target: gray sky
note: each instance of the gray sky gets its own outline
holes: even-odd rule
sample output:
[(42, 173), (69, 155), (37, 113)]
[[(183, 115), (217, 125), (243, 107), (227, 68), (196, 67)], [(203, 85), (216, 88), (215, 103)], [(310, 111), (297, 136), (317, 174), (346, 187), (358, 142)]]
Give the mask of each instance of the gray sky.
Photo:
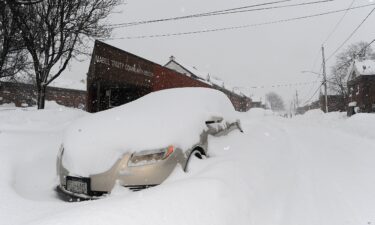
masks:
[[(318, 87), (320, 83), (278, 88), (272, 88), (272, 85), (277, 85), (306, 82), (313, 82), (317, 80), (317, 76), (313, 74), (302, 74), (301, 70), (311, 70), (319, 72), (321, 61), (320, 47), (345, 12), (290, 22), (227, 31), (169, 37), (137, 39), (124, 39), (106, 40), (107, 43), (163, 65), (168, 61), (170, 55), (174, 55), (177, 59), (220, 78), (232, 86), (241, 86), (246, 94), (253, 94), (260, 97), (271, 90), (281, 94), (285, 101), (289, 101), (297, 89), (300, 96), (300, 102), (306, 101)], [(159, 23), (116, 29), (113, 33), (113, 37), (122, 37), (171, 33), (210, 29), (259, 23), (308, 15), (334, 10), (347, 8), (353, 0), (336, 0), (332, 2), (291, 8), (206, 17)], [(110, 18), (111, 23), (131, 22), (135, 21), (180, 16), (274, 1), (270, 0), (265, 1), (257, 0), (250, 1), (242, 0), (221, 1), (215, 0), (157, 0), (152, 1), (142, 0), (127, 0), (126, 4), (116, 9), (117, 13)], [(374, 7), (365, 8), (349, 11), (336, 31), (325, 44), (327, 57), (331, 54), (349, 35)], [(347, 43), (348, 44), (363, 40), (368, 42), (375, 38), (375, 12)], [(81, 62), (75, 62), (71, 63), (70, 69), (63, 74), (64, 79), (83, 79), (88, 69), (88, 60)], [(371, 3), (375, 0), (355, 0), (354, 6)], [(295, 0), (286, 4), (306, 2), (311, 2), (315, 0)], [(335, 62), (334, 56), (327, 64), (327, 70)], [(265, 88), (250, 88), (261, 86)]]

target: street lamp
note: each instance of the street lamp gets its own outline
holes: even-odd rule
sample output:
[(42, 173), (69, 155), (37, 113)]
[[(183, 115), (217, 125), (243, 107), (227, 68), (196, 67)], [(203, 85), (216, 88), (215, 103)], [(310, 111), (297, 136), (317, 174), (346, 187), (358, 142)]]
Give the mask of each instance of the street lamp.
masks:
[(323, 80), (322, 83), (324, 86), (325, 92), (324, 96), (325, 94), (325, 112), (328, 113), (328, 104), (327, 89), (327, 82), (326, 75), (325, 73), (321, 74), (313, 71), (301, 71), (301, 73), (310, 73), (315, 74), (321, 76), (323, 76)]

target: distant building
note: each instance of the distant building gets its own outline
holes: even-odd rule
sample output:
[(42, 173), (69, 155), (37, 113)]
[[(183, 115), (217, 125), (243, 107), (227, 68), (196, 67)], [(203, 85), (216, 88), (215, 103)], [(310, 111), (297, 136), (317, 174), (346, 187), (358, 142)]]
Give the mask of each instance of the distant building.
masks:
[(261, 97), (259, 97), (251, 96), (251, 100), (252, 100), (251, 104), (251, 108), (263, 108), (265, 109), (266, 107), (265, 102), (264, 104)]
[(375, 60), (355, 60), (351, 65), (348, 72), (348, 79), (347, 83), (348, 89), (348, 115), (354, 114), (354, 111), (361, 112), (365, 112), (369, 113), (371, 112), (375, 112)]
[[(332, 93), (328, 93), (327, 95), (327, 99), (328, 105), (327, 103), (328, 111), (328, 112), (332, 112), (337, 111), (343, 112), (347, 110), (346, 103), (347, 101), (343, 95), (334, 94)], [(325, 104), (325, 96), (322, 94), (320, 94), (319, 101), (320, 109), (324, 112), (326, 111)]]
[(297, 107), (296, 112), (296, 114), (300, 114), (299, 115), (303, 114), (308, 111), (310, 110), (317, 109), (321, 109), (321, 105), (319, 100), (315, 101), (307, 105), (299, 107)]
[[(0, 104), (10, 103), (14, 103), (18, 107), (26, 107), (36, 105), (36, 100), (37, 96), (34, 84), (9, 82), (0, 81)], [(59, 104), (64, 106), (84, 109), (86, 102), (86, 91), (84, 90), (72, 89), (48, 86), (46, 92), (46, 101), (54, 101)]]
[(251, 98), (248, 97), (243, 94), (235, 87), (230, 87), (229, 85), (225, 85), (224, 82), (216, 77), (212, 76), (207, 72), (203, 72), (194, 67), (189, 66), (184, 63), (177, 61), (175, 57), (171, 56), (169, 61), (163, 66), (165, 67), (185, 75), (199, 81), (204, 83), (215, 89), (219, 90), (225, 93), (232, 102), (236, 106), (238, 111), (247, 111), (254, 106)]

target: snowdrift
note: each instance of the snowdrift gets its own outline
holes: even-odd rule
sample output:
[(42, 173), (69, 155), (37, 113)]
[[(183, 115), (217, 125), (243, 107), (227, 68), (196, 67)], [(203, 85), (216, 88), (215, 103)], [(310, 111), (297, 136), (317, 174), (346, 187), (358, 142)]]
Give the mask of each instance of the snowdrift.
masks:
[(165, 90), (151, 93), (133, 102), (115, 108), (90, 115), (77, 121), (66, 130), (63, 142), (64, 148), (63, 164), (69, 171), (85, 176), (106, 171), (125, 153), (166, 147), (170, 145), (186, 150), (199, 141), (199, 136), (206, 127), (205, 121), (209, 120), (212, 116), (222, 117), (230, 121), (234, 121), (236, 112), (226, 95), (219, 91), (207, 88), (180, 88)]

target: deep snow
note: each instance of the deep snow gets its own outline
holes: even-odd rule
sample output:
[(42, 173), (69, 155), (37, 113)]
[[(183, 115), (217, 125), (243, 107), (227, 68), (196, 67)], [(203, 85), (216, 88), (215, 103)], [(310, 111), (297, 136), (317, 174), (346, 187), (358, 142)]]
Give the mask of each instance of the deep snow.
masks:
[(210, 138), (209, 145), (210, 157), (204, 160), (193, 160), (187, 174), (178, 169), (162, 185), (139, 192), (131, 192), (118, 186), (110, 197), (101, 200), (72, 203), (63, 202), (56, 197), (53, 189), (57, 182), (55, 172), (56, 155), (62, 140), (62, 129), (72, 121), (87, 114), (85, 112), (49, 104), (49, 109), (41, 111), (33, 109), (17, 109), (10, 105), (0, 107), (0, 224), (8, 225), (29, 224), (47, 225), (64, 224), (78, 224), (83, 225), (102, 224), (174, 224), (242, 224), (267, 225), (271, 224), (294, 225), (340, 225), (344, 224), (363, 225), (375, 223), (375, 162), (375, 136), (373, 130), (375, 126), (375, 114), (358, 114), (348, 119), (341, 113), (333, 113), (325, 114), (315, 111), (289, 119), (281, 118), (259, 108), (240, 115), (245, 134), (235, 131), (227, 136), (219, 138)]
[(222, 92), (209, 88), (177, 88), (153, 92), (127, 104), (108, 110), (103, 111), (83, 117), (70, 125), (64, 134), (63, 143), (64, 149), (63, 164), (71, 173), (83, 176), (100, 173), (109, 170), (122, 155), (128, 152), (132, 152), (165, 148), (172, 145), (183, 150), (187, 150), (199, 142), (200, 135), (206, 127), (205, 121), (209, 120), (213, 117), (221, 117), (230, 122), (235, 122), (237, 118), (237, 113), (227, 96)]

